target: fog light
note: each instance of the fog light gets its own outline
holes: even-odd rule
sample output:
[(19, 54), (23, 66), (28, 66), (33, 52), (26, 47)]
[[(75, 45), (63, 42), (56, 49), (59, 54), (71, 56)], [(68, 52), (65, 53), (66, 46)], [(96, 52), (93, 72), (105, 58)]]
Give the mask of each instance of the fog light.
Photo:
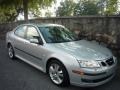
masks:
[(72, 70), (72, 72), (78, 74), (82, 76), (83, 74), (84, 76), (84, 72), (80, 70), (79, 71), (77, 70)]

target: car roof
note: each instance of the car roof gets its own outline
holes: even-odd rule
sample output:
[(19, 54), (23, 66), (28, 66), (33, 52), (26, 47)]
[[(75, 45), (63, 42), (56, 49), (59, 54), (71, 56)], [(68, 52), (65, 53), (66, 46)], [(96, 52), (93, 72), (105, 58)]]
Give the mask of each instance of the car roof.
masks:
[(33, 25), (38, 27), (42, 27), (53, 26), (61, 26), (64, 27), (62, 25), (58, 24), (49, 24), (43, 23), (39, 24), (33, 23), (29, 23), (27, 24), (20, 24), (23, 25)]

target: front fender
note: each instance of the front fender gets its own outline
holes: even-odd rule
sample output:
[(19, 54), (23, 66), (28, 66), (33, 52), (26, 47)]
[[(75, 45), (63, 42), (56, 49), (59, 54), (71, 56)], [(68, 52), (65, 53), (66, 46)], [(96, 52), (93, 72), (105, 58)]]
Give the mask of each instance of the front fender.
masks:
[(54, 53), (45, 58), (44, 67), (45, 65), (44, 69), (46, 73), (46, 66), (48, 61), (52, 58), (54, 58), (62, 63), (65, 67), (69, 74), (70, 73), (71, 73), (73, 69), (78, 69), (79, 68), (79, 64), (76, 59), (77, 58), (75, 58), (72, 56), (68, 54), (62, 54)]

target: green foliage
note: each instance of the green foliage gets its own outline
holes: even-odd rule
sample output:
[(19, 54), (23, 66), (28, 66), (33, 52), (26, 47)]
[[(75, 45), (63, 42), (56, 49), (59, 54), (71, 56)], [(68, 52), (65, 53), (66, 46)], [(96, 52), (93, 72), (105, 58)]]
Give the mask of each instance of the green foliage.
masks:
[[(14, 21), (18, 15), (18, 14), (21, 10), (20, 11), (20, 6), (21, 2), (19, 2), (15, 1), (17, 2), (13, 4), (12, 2), (11, 4), (11, 0), (4, 0), (0, 2), (0, 17), (1, 15), (0, 20), (1, 24), (3, 22), (7, 22)], [(15, 0), (12, 1), (14, 2)], [(18, 4), (17, 5), (17, 3), (18, 3)]]
[(51, 17), (52, 14), (48, 9), (46, 13), (45, 11), (45, 17)]
[(80, 1), (80, 2), (76, 4), (76, 6), (74, 10), (74, 14), (75, 16), (82, 15), (97, 15), (98, 13), (98, 8), (96, 2), (92, 0), (83, 0), (85, 1)]
[(107, 3), (106, 9), (105, 13), (108, 15), (112, 15), (116, 13), (117, 9), (117, 1), (119, 0), (108, 0)]
[[(35, 13), (35, 15), (41, 14), (40, 13), (39, 9), (42, 8), (49, 6), (50, 6), (51, 2), (56, 0), (2, 0), (1, 2), (0, 0), (0, 13), (1, 17), (0, 18), (0, 22), (8, 22), (15, 21), (16, 17), (20, 14), (18, 13), (24, 13), (22, 12), (26, 10), (25, 9), (27, 10), (27, 13), (29, 11), (33, 13)], [(25, 7), (24, 9), (24, 6), (23, 1), (25, 1), (26, 8)]]
[(97, 5), (99, 9), (99, 14), (104, 15), (104, 11), (106, 4), (106, 0), (98, 0), (97, 3)]
[(98, 4), (100, 14), (103, 15), (113, 15), (117, 13), (118, 7), (118, 0), (98, 0), (97, 4)]
[[(120, 0), (77, 0), (80, 2), (76, 2), (73, 0), (65, 0), (65, 1), (60, 3), (60, 5), (56, 11), (56, 16), (70, 16), (77, 15), (75, 16), (82, 15), (115, 15), (118, 11), (118, 1)], [(41, 14), (41, 10), (39, 9), (44, 8), (45, 8), (49, 6), (50, 6), (53, 1), (57, 1), (58, 0), (0, 0), (0, 23), (4, 22), (8, 22), (15, 21), (17, 16), (20, 14), (18, 13), (22, 13), (24, 12), (27, 16), (28, 12), (28, 11), (34, 15), (35, 17), (39, 17)], [(46, 16), (48, 17), (50, 16), (50, 12), (46, 12)], [(26, 3), (27, 4), (23, 4), (23, 1)]]
[(72, 0), (65, 0), (65, 1), (60, 3), (60, 7), (58, 7), (58, 9), (56, 11), (56, 16), (72, 16), (73, 15), (73, 11), (75, 6), (75, 2)]
[[(15, 8), (14, 7), (10, 7), (10, 8), (3, 8), (3, 9), (0, 8), (0, 22), (5, 22), (5, 21), (13, 21), (13, 19), (15, 20), (13, 17), (15, 17), (17, 14)], [(12, 16), (12, 17), (11, 16)], [(11, 17), (11, 18), (10, 17)]]
[(116, 13), (118, 9), (118, 0), (79, 0), (79, 2), (75, 3), (74, 0), (65, 0), (63, 3), (62, 1), (56, 12), (56, 16), (69, 16), (76, 15), (74, 16), (85, 15), (112, 15), (116, 14)]

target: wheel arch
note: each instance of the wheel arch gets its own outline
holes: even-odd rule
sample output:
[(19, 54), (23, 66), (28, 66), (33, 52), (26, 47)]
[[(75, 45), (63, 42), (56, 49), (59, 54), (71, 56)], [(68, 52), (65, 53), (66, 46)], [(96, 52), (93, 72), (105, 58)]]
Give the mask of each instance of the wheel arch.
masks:
[(59, 59), (52, 57), (48, 59), (46, 63), (46, 73), (48, 73), (48, 67), (50, 62), (54, 60), (58, 61), (64, 65)]
[(7, 48), (12, 44), (9, 42), (7, 42)]
[(52, 57), (48, 59), (46, 65), (46, 73), (48, 73), (48, 67), (50, 62), (54, 60), (60, 62), (65, 68), (68, 74), (68, 71), (64, 63), (57, 58), (53, 57)]

